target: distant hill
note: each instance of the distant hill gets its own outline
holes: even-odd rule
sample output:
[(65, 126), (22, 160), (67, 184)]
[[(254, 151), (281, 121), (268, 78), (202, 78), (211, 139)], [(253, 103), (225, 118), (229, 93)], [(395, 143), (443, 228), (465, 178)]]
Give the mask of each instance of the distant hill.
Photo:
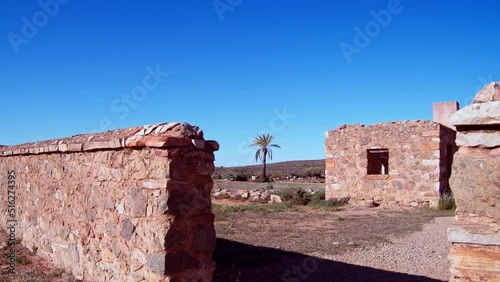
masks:
[[(304, 177), (311, 176), (324, 177), (325, 163), (324, 158), (319, 160), (312, 160), (290, 161), (271, 163), (267, 164), (266, 172), (268, 176), (285, 178), (287, 176), (291, 176)], [(261, 174), (262, 168), (261, 163), (256, 165), (233, 167), (216, 167), (215, 172), (223, 177), (230, 174), (236, 174), (240, 173), (257, 176)]]

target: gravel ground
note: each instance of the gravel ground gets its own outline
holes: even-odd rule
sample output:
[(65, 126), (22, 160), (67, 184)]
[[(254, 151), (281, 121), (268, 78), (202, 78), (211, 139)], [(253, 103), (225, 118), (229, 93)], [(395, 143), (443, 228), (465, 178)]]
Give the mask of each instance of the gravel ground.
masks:
[(391, 242), (382, 246), (370, 249), (358, 250), (338, 255), (323, 257), (337, 261), (391, 271), (421, 276), (447, 281), (450, 277), (449, 268), (448, 255), (451, 245), (448, 241), (446, 236), (447, 228), (453, 223), (453, 217), (438, 217), (428, 224), (426, 224), (422, 230), (403, 237), (391, 238)]

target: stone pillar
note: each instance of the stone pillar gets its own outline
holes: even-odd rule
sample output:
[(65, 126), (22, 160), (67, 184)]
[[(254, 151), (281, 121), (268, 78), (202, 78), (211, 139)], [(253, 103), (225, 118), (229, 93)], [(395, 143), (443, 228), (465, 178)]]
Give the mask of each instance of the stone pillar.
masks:
[(456, 143), (460, 148), (454, 156), (450, 185), (457, 205), (456, 220), (453, 225), (448, 231), (448, 239), (453, 244), (449, 256), (451, 264), (451, 281), (500, 281), (500, 82), (495, 82), (484, 87), (475, 97), (472, 104), (455, 113), (450, 120), (457, 128), (457, 134)]
[(450, 116), (459, 110), (459, 106), (458, 102), (454, 101), (449, 101), (447, 102), (443, 102), (433, 103), (433, 121), (442, 124), (451, 128), (453, 128), (453, 127), (450, 123)]

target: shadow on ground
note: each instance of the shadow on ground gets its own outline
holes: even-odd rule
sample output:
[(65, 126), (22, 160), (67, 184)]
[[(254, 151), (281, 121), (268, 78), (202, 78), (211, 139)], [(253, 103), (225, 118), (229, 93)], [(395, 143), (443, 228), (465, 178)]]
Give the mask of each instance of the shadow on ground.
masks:
[(319, 282), (336, 281), (362, 281), (366, 282), (393, 281), (401, 282), (404, 281), (433, 282), (438, 280), (425, 277), (393, 272), (318, 258), (297, 253), (264, 247), (250, 245), (224, 239), (217, 238), (217, 247), (214, 252), (214, 257), (216, 264), (216, 269), (213, 278), (214, 282), (230, 282), (234, 281), (245, 282), (255, 281), (260, 282), (268, 282), (279, 281), (286, 282), (315, 281)]

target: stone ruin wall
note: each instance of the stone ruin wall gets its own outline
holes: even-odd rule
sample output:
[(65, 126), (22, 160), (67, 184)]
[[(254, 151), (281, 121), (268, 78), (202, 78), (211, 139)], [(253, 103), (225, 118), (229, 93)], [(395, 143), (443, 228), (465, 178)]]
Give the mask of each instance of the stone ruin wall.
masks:
[(95, 134), (79, 135), (68, 138), (1, 148), (0, 165), (2, 195), (0, 220), (2, 229), (7, 229), (6, 221), (11, 219), (7, 212), (7, 194), (8, 172), (15, 171), (15, 201), (16, 237), (22, 240), (23, 245), (40, 255), (48, 258), (57, 266), (86, 281), (211, 281), (214, 267), (212, 256), (216, 241), (210, 195), (213, 184), (211, 176), (214, 170), (214, 151), (219, 149), (216, 141), (204, 141), (202, 131), (188, 124), (170, 123), (124, 129)]
[[(448, 189), (446, 172), (448, 153), (448, 145), (454, 148), (455, 131), (434, 122), (417, 120), (411, 121), (380, 123), (371, 126), (357, 125), (344, 125), (335, 130), (326, 132), (326, 199), (349, 197), (351, 201), (369, 206), (377, 205), (398, 206), (424, 206), (437, 207), (441, 191)], [(389, 175), (367, 175), (367, 149), (385, 148), (389, 150)]]
[(452, 227), (448, 229), (448, 238), (452, 245), (449, 257), (451, 264), (451, 281), (500, 281), (500, 82), (488, 84), (477, 94), (472, 104), (455, 113), (451, 118), (451, 122), (455, 125), (458, 131), (456, 143), (460, 147), (454, 157), (452, 175), (450, 180), (457, 207), (455, 214), (455, 221)]

